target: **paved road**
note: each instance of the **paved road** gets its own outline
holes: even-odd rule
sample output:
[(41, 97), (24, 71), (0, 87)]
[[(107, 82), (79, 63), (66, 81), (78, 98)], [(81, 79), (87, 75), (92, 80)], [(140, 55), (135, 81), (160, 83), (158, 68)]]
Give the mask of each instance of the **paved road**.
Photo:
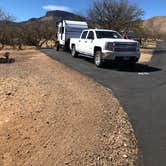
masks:
[(166, 41), (161, 41), (157, 42), (156, 50), (162, 51), (166, 51)]
[(61, 52), (57, 52), (52, 49), (44, 49), (43, 52), (44, 52), (53, 58), (74, 69), (91, 77), (95, 80), (103, 85), (112, 89), (114, 94), (120, 101), (122, 105), (128, 114), (131, 121), (135, 130), (136, 136), (139, 142), (139, 146), (141, 150), (143, 155), (142, 160), (144, 164), (143, 165), (141, 161), (138, 165), (152, 166), (166, 166), (166, 53), (163, 52), (159, 53), (155, 53), (151, 63), (147, 65), (139, 64), (133, 69), (128, 68), (124, 66), (116, 65), (111, 65), (107, 64), (103, 69), (96, 68), (94, 64), (89, 60), (85, 58), (78, 58), (74, 59), (67, 53)]

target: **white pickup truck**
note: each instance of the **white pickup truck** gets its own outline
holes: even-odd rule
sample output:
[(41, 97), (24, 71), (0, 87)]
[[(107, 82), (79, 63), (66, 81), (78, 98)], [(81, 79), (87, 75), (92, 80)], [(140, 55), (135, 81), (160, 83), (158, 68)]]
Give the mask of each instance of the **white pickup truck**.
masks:
[(95, 63), (97, 67), (101, 67), (103, 65), (104, 61), (109, 60), (126, 61), (133, 65), (134, 64), (139, 60), (140, 56), (140, 52), (139, 43), (136, 41), (125, 39), (117, 32), (112, 30), (98, 29), (87, 29), (89, 30), (84, 30), (81, 35), (80, 38), (71, 38), (70, 41), (70, 46), (71, 54), (73, 57), (77, 57), (79, 53), (83, 56), (90, 57), (94, 58), (94, 63)]

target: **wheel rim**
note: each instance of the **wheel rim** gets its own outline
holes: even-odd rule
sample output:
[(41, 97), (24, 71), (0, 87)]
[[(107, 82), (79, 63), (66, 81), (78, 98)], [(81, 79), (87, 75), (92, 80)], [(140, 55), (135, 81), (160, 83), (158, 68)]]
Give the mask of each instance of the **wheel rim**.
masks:
[(101, 58), (99, 54), (96, 54), (95, 58), (95, 62), (97, 66), (99, 66), (101, 62)]

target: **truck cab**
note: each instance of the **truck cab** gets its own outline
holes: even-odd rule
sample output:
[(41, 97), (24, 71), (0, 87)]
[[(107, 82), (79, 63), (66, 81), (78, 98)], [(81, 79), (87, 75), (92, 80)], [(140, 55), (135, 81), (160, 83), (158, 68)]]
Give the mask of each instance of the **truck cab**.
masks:
[(60, 47), (61, 49), (61, 47), (65, 49), (66, 50), (70, 49), (69, 48), (70, 40), (70, 38), (79, 38), (83, 30), (84, 30), (88, 28), (88, 24), (86, 22), (80, 21), (63, 20), (57, 23), (57, 36), (56, 49), (58, 52)]

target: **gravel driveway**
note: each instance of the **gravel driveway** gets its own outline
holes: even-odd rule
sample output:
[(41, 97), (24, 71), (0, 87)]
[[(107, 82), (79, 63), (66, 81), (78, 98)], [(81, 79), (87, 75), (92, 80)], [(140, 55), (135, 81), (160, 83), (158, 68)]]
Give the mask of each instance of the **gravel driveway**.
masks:
[(111, 91), (98, 84), (92, 80), (71, 69), (66, 67), (58, 62), (51, 59), (40, 52), (31, 50), (33, 51), (11, 51), (12, 57), (16, 59), (14, 63), (6, 64), (0, 64), (0, 165), (9, 166), (40, 166), (53, 166), (51, 165), (62, 166), (67, 165), (76, 166), (116, 165), (120, 166), (129, 165), (133, 165), (136, 159), (138, 154), (136, 141), (131, 124), (128, 120), (127, 116), (114, 96)]

